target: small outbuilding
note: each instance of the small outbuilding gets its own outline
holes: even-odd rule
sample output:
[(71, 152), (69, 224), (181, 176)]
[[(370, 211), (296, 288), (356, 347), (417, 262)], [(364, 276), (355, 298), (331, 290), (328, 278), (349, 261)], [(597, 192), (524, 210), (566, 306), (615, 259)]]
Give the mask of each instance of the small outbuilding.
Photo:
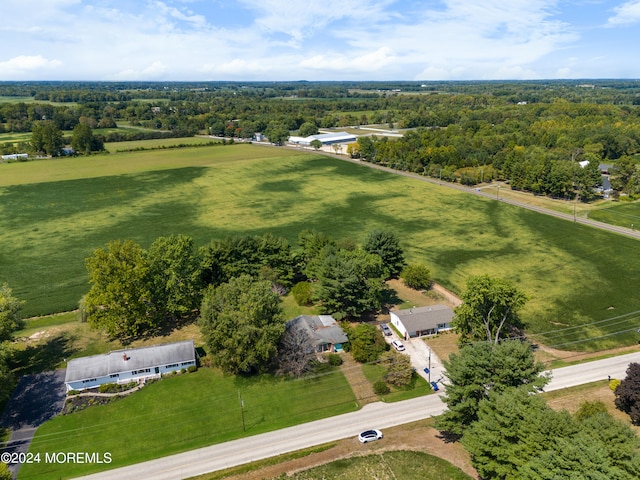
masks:
[(96, 387), (102, 384), (111, 383), (125, 384), (133, 381), (142, 382), (151, 378), (159, 378), (163, 374), (183, 369), (196, 365), (196, 353), (193, 340), (179, 342), (161, 345), (112, 351), (105, 354), (76, 358), (69, 361), (66, 370), (65, 383), (67, 391), (76, 390), (83, 390)]
[(414, 337), (418, 337), (426, 335), (433, 335), (452, 329), (451, 323), (454, 315), (453, 310), (447, 306), (443, 305), (430, 306), (394, 311), (390, 311), (391, 322), (396, 328), (405, 338)]
[(308, 353), (339, 352), (343, 350), (343, 344), (347, 342), (348, 338), (346, 334), (334, 318), (330, 315), (319, 315), (315, 316), (305, 315), (301, 315), (287, 322), (287, 330), (303, 329), (309, 337), (309, 341), (313, 351)]

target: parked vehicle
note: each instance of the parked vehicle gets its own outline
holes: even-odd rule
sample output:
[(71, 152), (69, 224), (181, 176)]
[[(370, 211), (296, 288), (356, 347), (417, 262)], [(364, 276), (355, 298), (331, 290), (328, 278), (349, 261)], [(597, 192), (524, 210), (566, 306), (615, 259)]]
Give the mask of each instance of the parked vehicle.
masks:
[(433, 381), (432, 380), (431, 385), (434, 391), (438, 391), (439, 389), (437, 382)]
[(390, 336), (392, 335), (392, 331), (388, 325), (384, 323), (380, 325), (380, 327), (382, 331), (385, 336)]
[(403, 351), (405, 350), (405, 346), (403, 344), (400, 340), (394, 340), (392, 343), (393, 347), (398, 351)]
[(378, 440), (383, 438), (383, 435), (381, 431), (374, 429), (370, 430), (368, 430), (363, 432), (358, 435), (358, 439), (362, 444), (367, 443), (373, 441)]

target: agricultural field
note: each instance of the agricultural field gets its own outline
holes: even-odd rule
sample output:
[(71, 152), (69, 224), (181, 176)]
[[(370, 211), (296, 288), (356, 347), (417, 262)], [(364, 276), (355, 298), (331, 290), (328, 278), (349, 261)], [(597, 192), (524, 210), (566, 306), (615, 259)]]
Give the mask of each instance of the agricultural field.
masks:
[(155, 149), (187, 145), (198, 146), (206, 145), (212, 142), (221, 142), (221, 140), (216, 138), (198, 137), (187, 137), (185, 138), (177, 138), (155, 139), (117, 142), (109, 142), (104, 145), (106, 150), (111, 153), (122, 152), (138, 149)]
[[(265, 375), (253, 377), (225, 376), (216, 369), (202, 368), (195, 372), (171, 376), (152, 384), (127, 397), (105, 405), (96, 405), (69, 415), (58, 416), (39, 428), (29, 450), (35, 454), (56, 451), (81, 451), (110, 452), (113, 460), (109, 467), (114, 468), (168, 455), (353, 411), (357, 409), (355, 398), (344, 376), (339, 370), (332, 370), (316, 376), (299, 380), (288, 380)], [(23, 464), (20, 469), (20, 478), (70, 478), (105, 469), (103, 464), (46, 464)], [(240, 405), (239, 394), (244, 402), (244, 425)]]
[(590, 212), (588, 216), (591, 219), (615, 225), (629, 228), (640, 229), (640, 204), (636, 203), (618, 202), (620, 203), (611, 204), (606, 208), (597, 209)]
[(409, 261), (427, 263), (437, 281), (455, 292), (463, 292), (468, 275), (487, 274), (510, 278), (529, 298), (522, 315), (534, 340), (562, 349), (595, 350), (636, 343), (640, 301), (634, 291), (640, 279), (640, 259), (637, 241), (440, 186), (371, 169), (316, 154), (254, 145), (232, 145), (176, 150), (162, 150), (0, 165), (0, 248), (1, 280), (9, 283), (18, 297), (26, 300), (26, 316), (73, 309), (88, 287), (83, 261), (95, 248), (115, 239), (132, 239), (146, 248), (159, 236), (180, 233), (192, 236), (197, 245), (228, 236), (271, 232), (295, 243), (298, 233), (305, 228), (320, 230), (336, 238), (351, 237), (360, 243), (372, 229), (391, 229), (398, 234)]

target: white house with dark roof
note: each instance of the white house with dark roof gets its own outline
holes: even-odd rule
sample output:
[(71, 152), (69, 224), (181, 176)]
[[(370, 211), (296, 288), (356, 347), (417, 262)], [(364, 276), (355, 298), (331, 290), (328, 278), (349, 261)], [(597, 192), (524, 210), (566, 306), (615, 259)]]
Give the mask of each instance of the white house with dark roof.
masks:
[(427, 335), (434, 335), (438, 333), (452, 329), (451, 323), (454, 313), (452, 309), (444, 305), (429, 306), (395, 311), (390, 311), (391, 322), (405, 338)]
[(163, 374), (187, 368), (196, 365), (196, 354), (193, 339), (169, 344), (118, 350), (103, 354), (72, 359), (67, 364), (65, 383), (67, 391), (93, 388), (106, 383), (128, 383), (134, 381), (143, 381), (150, 378), (159, 378)]
[(315, 316), (301, 315), (287, 322), (287, 329), (303, 329), (307, 334), (310, 340), (311, 345), (315, 353), (328, 352), (339, 352), (343, 350), (343, 344), (348, 341), (348, 337), (334, 318), (330, 315), (321, 315)]

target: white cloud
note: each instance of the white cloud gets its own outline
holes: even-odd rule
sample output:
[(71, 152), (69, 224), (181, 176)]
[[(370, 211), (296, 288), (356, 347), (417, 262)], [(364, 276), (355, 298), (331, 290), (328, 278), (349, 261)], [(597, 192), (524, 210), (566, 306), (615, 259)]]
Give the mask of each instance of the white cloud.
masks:
[(385, 68), (389, 65), (395, 63), (397, 58), (389, 47), (381, 47), (372, 52), (367, 52), (357, 56), (350, 56), (333, 53), (316, 55), (310, 58), (303, 59), (300, 63), (302, 67), (314, 70), (337, 71), (342, 72), (353, 73), (374, 72)]
[(268, 31), (283, 33), (299, 41), (316, 31), (328, 28), (330, 34), (332, 23), (344, 19), (358, 22), (373, 21), (384, 18), (388, 18), (395, 15), (385, 11), (386, 7), (393, 4), (396, 0), (330, 0), (318, 1), (311, 0), (304, 2), (288, 0), (239, 0), (240, 3), (257, 12), (256, 24)]
[(42, 73), (42, 70), (56, 69), (63, 64), (58, 60), (50, 60), (45, 58), (40, 55), (30, 56), (21, 55), (0, 63), (0, 75), (5, 79), (10, 79), (27, 73), (33, 76), (33, 72)]
[(608, 19), (607, 25), (610, 26), (628, 25), (640, 22), (640, 1), (629, 1), (613, 9), (616, 14)]

